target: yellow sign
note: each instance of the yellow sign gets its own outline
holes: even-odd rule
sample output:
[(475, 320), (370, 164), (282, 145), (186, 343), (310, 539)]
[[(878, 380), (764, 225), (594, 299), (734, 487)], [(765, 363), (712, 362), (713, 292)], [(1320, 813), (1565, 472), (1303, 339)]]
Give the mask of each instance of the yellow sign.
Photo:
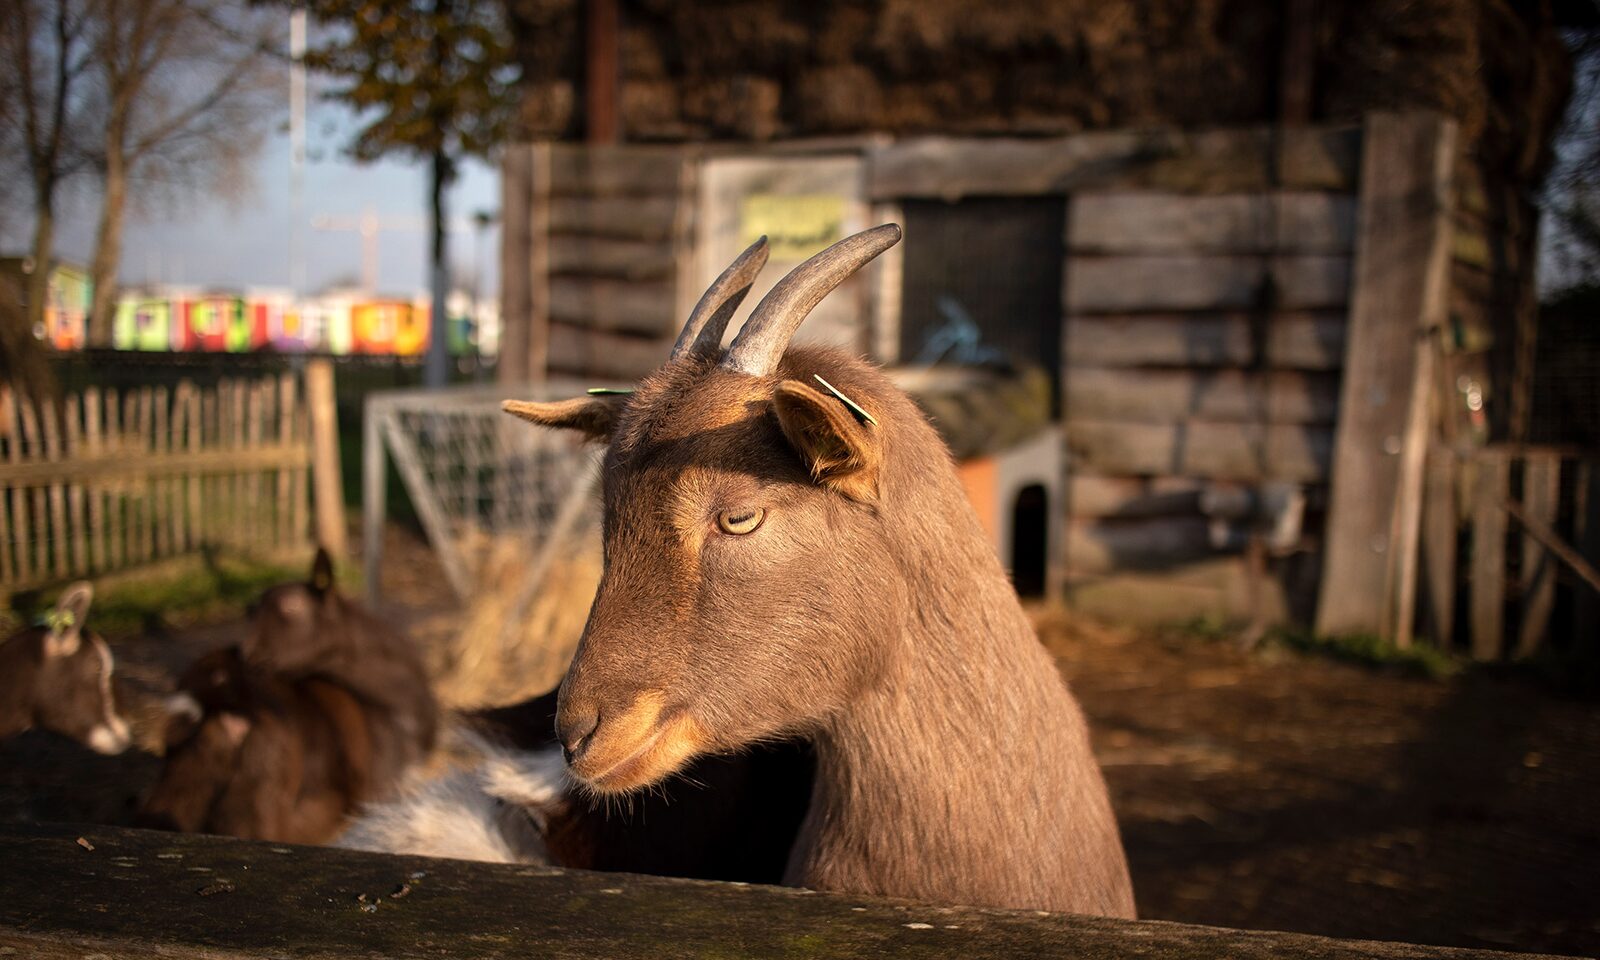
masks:
[(809, 257), (842, 238), (846, 203), (844, 197), (834, 194), (754, 194), (742, 198), (741, 210), (740, 247), (747, 246), (763, 234), (768, 236), (772, 260), (799, 260)]

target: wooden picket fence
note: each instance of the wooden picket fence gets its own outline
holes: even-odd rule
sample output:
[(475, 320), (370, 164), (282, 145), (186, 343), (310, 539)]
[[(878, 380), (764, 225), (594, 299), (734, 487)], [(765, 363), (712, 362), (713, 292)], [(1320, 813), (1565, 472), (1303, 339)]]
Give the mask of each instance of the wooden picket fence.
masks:
[[(317, 448), (330, 450), (337, 471), (337, 439), (328, 444), (315, 434), (334, 423), (331, 367), (295, 374), (223, 381), (203, 388), (190, 382), (116, 390), (87, 389), (40, 405), (0, 387), (0, 597), (18, 590), (121, 571), (210, 548), (222, 548), (258, 556), (303, 555), (314, 538), (309, 494)], [(318, 529), (326, 520), (319, 490)]]

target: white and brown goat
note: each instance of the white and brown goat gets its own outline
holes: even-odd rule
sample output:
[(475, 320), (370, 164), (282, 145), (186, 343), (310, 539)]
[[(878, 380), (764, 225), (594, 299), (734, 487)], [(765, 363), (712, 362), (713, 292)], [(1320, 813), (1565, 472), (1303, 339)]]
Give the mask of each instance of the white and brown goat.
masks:
[(554, 403), (507, 402), (508, 411), (540, 425), (575, 429), (603, 442), (604, 572), (581, 643), (560, 691), (557, 725), (572, 775), (596, 793), (621, 794), (661, 782), (695, 759), (781, 738), (802, 737), (815, 747), (817, 777), (807, 816), (789, 860), (785, 882), (816, 888), (957, 903), (1133, 916), (1134, 900), (1119, 832), (1080, 708), (1041, 645), (957, 480), (948, 450), (912, 400), (873, 367), (836, 349), (788, 347), (795, 330), (825, 294), (901, 237), (889, 224), (848, 238), (794, 269), (761, 301), (726, 352), (720, 347), (725, 326), (767, 258), (759, 240), (719, 277), (690, 316), (668, 362), (630, 394), (592, 396)]
[(85, 625), (94, 592), (88, 582), (77, 582), (66, 588), (38, 625), (18, 631), (0, 644), (0, 739), (37, 727), (69, 737), (102, 754), (119, 754), (130, 745), (130, 727), (118, 711), (112, 687), (114, 657), (105, 640)]

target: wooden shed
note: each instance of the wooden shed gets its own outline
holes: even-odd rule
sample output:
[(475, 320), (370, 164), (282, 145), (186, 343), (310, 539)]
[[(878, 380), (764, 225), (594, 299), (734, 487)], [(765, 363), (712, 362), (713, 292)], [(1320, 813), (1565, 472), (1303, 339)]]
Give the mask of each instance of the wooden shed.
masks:
[[(1069, 103), (1046, 98), (1047, 74), (1080, 55), (981, 42), (969, 51), (941, 33), (956, 70), (1012, 81), (942, 100), (933, 74), (859, 37), (816, 64), (813, 48), (771, 49), (768, 76), (748, 47), (697, 59), (747, 13), (777, 38), (809, 30), (824, 47), (862, 9), (878, 12), (862, 37), (910, 29), (898, 4), (821, 4), (808, 16), (722, 4), (716, 25), (651, 3), (511, 5), (539, 50), (582, 43), (583, 56), (529, 61), (529, 130), (550, 136), (508, 149), (504, 163), (503, 376), (509, 383), (547, 373), (623, 379), (654, 369), (705, 284), (756, 234), (773, 237), (774, 259), (745, 308), (792, 265), (833, 240), (882, 221), (902, 222), (906, 240), (835, 293), (802, 329), (803, 337), (841, 344), (889, 365), (967, 360), (1044, 369), (1064, 463), (1052, 520), (1050, 589), (1084, 609), (1164, 620), (1207, 616), (1310, 623), (1325, 632), (1410, 633), (1422, 584), (1434, 633), (1453, 633), (1461, 470), (1449, 469), (1450, 498), (1423, 522), (1428, 466), (1524, 431), (1533, 338), (1532, 217), (1526, 191), (1544, 148), (1511, 149), (1507, 129), (1492, 122), (1506, 94), (1484, 95), (1492, 117), (1463, 116), (1396, 73), (1358, 82), (1325, 60), (1329, 9), (1277, 4), (1230, 35), (1211, 20), (1193, 48), (1225, 74), (1215, 104), (1155, 94), (1136, 109), (1111, 94)], [(1375, 50), (1394, 50), (1408, 30), (1472, 33), (1474, 43), (1511, 23), (1524, 52), (1547, 52), (1555, 21), (1507, 13), (1492, 3), (1446, 3), (1442, 22), (1363, 27)], [(1529, 66), (1495, 56), (1481, 69), (1532, 95), (1522, 126), (1543, 141), (1563, 95), (1564, 59)], [(932, 3), (922, 26), (1005, 34), (986, 13), (964, 28), (956, 6)], [(1071, 3), (1033, 3), (1057, 41), (1084, 28), (1059, 16)], [(1249, 93), (1238, 73), (1270, 79), (1278, 98)], [(1325, 79), (1290, 62), (1295, 50), (1312, 51)], [(1229, 63), (1230, 43), (1245, 43), (1252, 60)], [(1430, 567), (1419, 562), (1425, 525), (1434, 551)], [(1168, 62), (1161, 82), (1180, 84), (1183, 71)], [(1419, 53), (1418, 71), (1452, 61)], [(696, 25), (709, 32), (702, 47), (686, 43)]]

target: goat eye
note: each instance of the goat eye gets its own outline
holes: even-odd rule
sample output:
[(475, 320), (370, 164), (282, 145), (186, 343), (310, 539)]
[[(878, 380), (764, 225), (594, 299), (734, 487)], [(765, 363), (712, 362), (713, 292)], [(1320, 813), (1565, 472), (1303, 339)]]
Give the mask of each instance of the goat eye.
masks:
[(732, 535), (746, 535), (760, 527), (765, 517), (765, 509), (754, 509), (728, 510), (718, 513), (718, 527), (724, 533)]

